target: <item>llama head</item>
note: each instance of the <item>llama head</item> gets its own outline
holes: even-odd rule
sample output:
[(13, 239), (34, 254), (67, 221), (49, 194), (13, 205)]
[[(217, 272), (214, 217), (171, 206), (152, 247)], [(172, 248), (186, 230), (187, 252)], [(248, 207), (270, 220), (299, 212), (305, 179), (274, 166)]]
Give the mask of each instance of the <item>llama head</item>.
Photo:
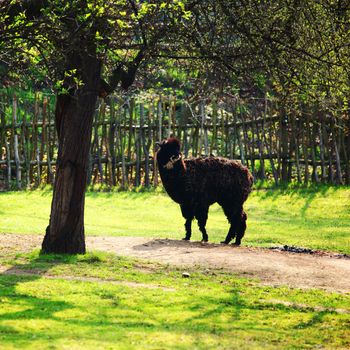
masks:
[(158, 143), (159, 148), (157, 152), (157, 161), (159, 165), (159, 167), (163, 167), (169, 170), (173, 168), (175, 162), (181, 158), (180, 145), (180, 141), (175, 138), (168, 138), (168, 139), (162, 141), (162, 142)]

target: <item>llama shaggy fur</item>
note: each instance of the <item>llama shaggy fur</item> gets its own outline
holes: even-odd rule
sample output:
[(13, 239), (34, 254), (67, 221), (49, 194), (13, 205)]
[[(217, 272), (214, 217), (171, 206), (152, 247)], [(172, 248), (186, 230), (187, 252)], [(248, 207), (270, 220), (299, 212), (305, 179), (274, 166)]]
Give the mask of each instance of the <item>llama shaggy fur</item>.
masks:
[(205, 228), (208, 216), (209, 206), (216, 202), (222, 207), (229, 222), (230, 226), (226, 239), (222, 242), (227, 244), (236, 236), (234, 245), (240, 245), (241, 240), (245, 233), (247, 216), (243, 209), (243, 205), (251, 191), (253, 178), (248, 169), (238, 162), (220, 157), (212, 157), (183, 159), (180, 150), (180, 142), (175, 138), (170, 138), (159, 143), (159, 149), (157, 153), (157, 159), (160, 175), (165, 189), (171, 198), (180, 205), (183, 217), (186, 219), (185, 227), (186, 233), (184, 240), (190, 240), (191, 236), (191, 226), (193, 218), (197, 219), (199, 228), (202, 234), (202, 241), (208, 242), (208, 236)]

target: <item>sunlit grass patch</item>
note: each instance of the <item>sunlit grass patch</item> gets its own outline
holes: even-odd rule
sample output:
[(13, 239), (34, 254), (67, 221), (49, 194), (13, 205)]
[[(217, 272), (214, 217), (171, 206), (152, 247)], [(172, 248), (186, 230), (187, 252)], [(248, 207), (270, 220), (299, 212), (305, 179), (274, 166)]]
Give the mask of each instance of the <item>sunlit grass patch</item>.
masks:
[[(346, 187), (340, 187), (319, 186), (308, 188), (265, 189), (253, 191), (245, 206), (248, 216), (248, 228), (242, 244), (267, 246), (276, 245), (292, 245), (350, 253), (350, 189)], [(86, 200), (85, 221), (87, 235), (100, 235), (154, 237), (177, 239), (183, 238), (184, 233), (184, 222), (178, 205), (170, 200), (166, 194), (159, 192), (120, 192), (116, 193), (88, 192)], [(31, 192), (18, 192), (0, 193), (0, 232), (43, 234), (48, 223), (51, 197), (51, 191), (35, 191)], [(207, 227), (210, 241), (218, 242), (224, 239), (228, 230), (228, 223), (219, 205), (214, 205), (210, 209)], [(194, 221), (193, 226), (193, 240), (200, 240), (201, 235)]]

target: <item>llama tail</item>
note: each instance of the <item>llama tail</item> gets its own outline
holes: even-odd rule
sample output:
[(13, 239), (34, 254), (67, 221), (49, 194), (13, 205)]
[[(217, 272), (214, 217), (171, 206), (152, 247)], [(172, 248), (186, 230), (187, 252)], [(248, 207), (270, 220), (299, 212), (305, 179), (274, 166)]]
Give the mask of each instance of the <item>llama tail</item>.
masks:
[(253, 176), (247, 168), (246, 170), (247, 180), (247, 184), (249, 189), (249, 193), (251, 192), (254, 181), (254, 177)]

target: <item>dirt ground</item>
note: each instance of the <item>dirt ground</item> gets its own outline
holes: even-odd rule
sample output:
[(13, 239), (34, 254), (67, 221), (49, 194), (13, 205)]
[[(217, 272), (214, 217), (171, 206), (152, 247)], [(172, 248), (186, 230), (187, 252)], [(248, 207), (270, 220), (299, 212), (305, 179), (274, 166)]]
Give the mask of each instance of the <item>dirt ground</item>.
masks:
[[(284, 285), (296, 288), (316, 288), (345, 293), (350, 293), (350, 259), (337, 254), (321, 252), (316, 252), (312, 254), (294, 253), (263, 248), (224, 246), (224, 245), (163, 239), (158, 239), (134, 237), (87, 237), (87, 249), (111, 252), (116, 254), (150, 260), (182, 267), (184, 271), (193, 266), (211, 270), (220, 269), (231, 272), (240, 276), (259, 279), (263, 284), (272, 285)], [(35, 235), (0, 234), (0, 254), (11, 251), (16, 252), (30, 251), (35, 248), (39, 248), (43, 237)]]

